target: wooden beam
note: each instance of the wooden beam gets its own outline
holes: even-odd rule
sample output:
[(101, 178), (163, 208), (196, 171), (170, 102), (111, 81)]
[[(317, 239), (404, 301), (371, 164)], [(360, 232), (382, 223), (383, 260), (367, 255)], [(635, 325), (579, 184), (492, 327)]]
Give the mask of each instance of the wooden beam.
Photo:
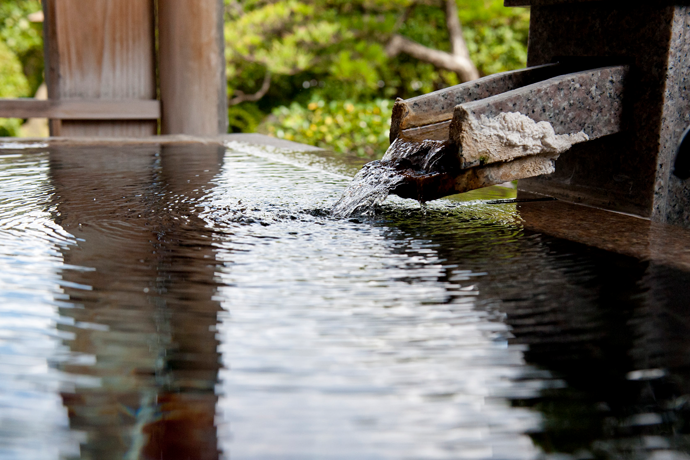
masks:
[(157, 120), (160, 116), (160, 102), (156, 100), (109, 100), (87, 99), (38, 100), (28, 98), (26, 99), (0, 99), (0, 117), (15, 118), (46, 118), (68, 120)]
[(223, 0), (158, 0), (160, 98), (162, 103), (161, 134), (219, 135), (227, 132), (227, 86), (225, 75), (223, 21)]

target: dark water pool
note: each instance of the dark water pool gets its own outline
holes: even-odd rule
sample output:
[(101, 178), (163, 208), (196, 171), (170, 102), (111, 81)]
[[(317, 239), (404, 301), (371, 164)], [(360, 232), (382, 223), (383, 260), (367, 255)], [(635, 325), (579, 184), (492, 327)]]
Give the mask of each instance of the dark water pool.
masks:
[(441, 200), (423, 210), (413, 201), (391, 200), (371, 218), (335, 220), (327, 212), (346, 186), (353, 171), (333, 158), (292, 154), (240, 144), (213, 146), (41, 147), (17, 149), (6, 143), (0, 152), (0, 459), (80, 459), (567, 459), (571, 458), (690, 459), (690, 274), (679, 269), (611, 253), (526, 230), (515, 203)]

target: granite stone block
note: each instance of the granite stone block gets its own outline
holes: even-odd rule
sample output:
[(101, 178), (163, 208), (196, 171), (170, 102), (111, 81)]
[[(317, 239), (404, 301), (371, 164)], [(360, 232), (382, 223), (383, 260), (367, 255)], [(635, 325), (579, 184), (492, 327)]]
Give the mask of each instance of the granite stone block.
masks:
[(520, 181), (521, 189), (555, 196), (574, 201), (653, 218), (653, 220), (690, 226), (688, 218), (688, 183), (670, 175), (677, 145), (690, 120), (690, 108), (686, 74), (690, 61), (688, 54), (690, 7), (657, 3), (625, 3), (610, 1), (571, 1), (548, 5), (545, 0), (532, 0), (528, 60), (528, 66), (575, 60), (628, 65), (630, 69), (625, 85), (625, 97), (623, 105), (625, 132), (577, 145), (561, 155), (556, 164), (556, 173), (547, 176)]
[[(419, 132), (419, 137), (430, 140), (429, 131), (442, 131), (439, 140), (447, 139), (447, 128), (453, 116), (454, 108), (459, 104), (478, 100), (499, 94), (543, 80), (553, 77), (562, 73), (561, 66), (555, 65), (547, 65), (490, 75), (479, 79), (408, 99), (396, 101), (392, 112), (390, 139), (391, 143), (403, 133), (408, 138), (415, 137), (415, 130)], [(428, 128), (432, 125), (440, 125), (446, 121), (445, 125)]]
[(690, 125), (690, 81), (687, 74), (690, 63), (690, 7), (678, 7), (674, 17), (664, 99), (661, 138), (661, 144), (655, 191), (654, 220), (690, 227), (690, 178), (682, 179), (673, 174), (673, 165), (676, 159), (677, 148), (681, 141), (683, 133)]
[(476, 117), (483, 115), (493, 119), (501, 113), (518, 112), (527, 116), (536, 122), (545, 121), (552, 125), (556, 134), (568, 134), (582, 131), (592, 139), (621, 131), (625, 80), (628, 70), (626, 66), (614, 66), (566, 74), (491, 97), (463, 104), (455, 108), (456, 113), (460, 108)]

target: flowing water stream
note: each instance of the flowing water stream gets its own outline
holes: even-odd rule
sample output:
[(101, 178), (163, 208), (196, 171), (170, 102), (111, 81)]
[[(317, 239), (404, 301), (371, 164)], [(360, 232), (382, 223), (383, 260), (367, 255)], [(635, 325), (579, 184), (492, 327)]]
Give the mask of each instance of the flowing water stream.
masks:
[[(447, 459), (690, 458), (690, 318), (687, 308), (690, 274), (681, 270), (591, 248), (526, 230), (513, 200), (476, 201), (437, 200), (420, 209), (418, 202), (391, 197), (370, 214), (338, 219), (329, 213), (355, 173), (334, 157), (285, 152), (242, 144), (229, 145), (32, 147), (0, 144), (0, 458), (5, 459)], [(370, 193), (363, 203), (379, 202), (396, 185), (393, 173), (382, 191)], [(505, 198), (503, 190), (493, 189), (475, 197)]]
[(402, 197), (416, 199), (422, 204), (426, 202), (449, 194), (454, 182), (453, 173), (458, 172), (456, 156), (447, 154), (447, 142), (431, 140), (415, 141), (398, 138), (391, 145), (381, 160), (373, 161), (363, 166), (332, 209), (332, 215), (337, 218), (344, 218), (356, 215), (369, 215), (392, 193)]

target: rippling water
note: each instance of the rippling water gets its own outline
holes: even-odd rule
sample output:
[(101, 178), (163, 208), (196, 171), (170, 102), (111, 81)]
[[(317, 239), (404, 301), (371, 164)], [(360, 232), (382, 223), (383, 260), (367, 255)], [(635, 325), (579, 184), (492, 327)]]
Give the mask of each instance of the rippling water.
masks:
[(688, 273), (525, 231), (515, 204), (440, 200), (422, 208), (414, 201), (391, 199), (371, 216), (339, 221), (328, 213), (351, 179), (335, 160), (318, 159), (234, 143), (227, 149), (210, 146), (36, 148), (2, 151), (0, 164), (0, 458), (378, 459), (689, 458), (690, 436)]

